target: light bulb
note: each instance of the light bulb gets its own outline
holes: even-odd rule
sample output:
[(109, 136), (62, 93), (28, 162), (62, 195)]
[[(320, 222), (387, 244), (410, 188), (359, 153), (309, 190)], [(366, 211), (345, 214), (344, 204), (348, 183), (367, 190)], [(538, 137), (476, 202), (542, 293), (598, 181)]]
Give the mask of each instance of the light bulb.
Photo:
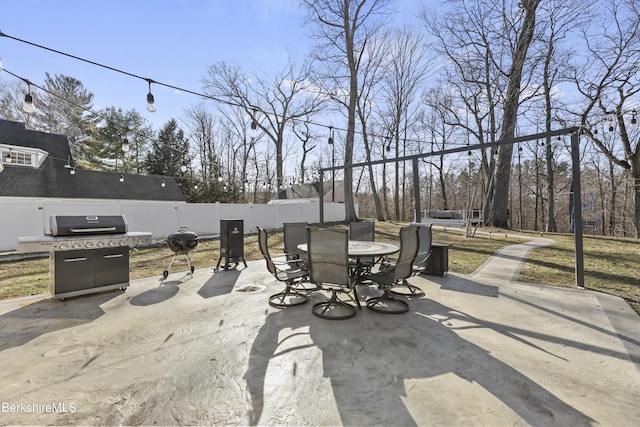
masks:
[(125, 179), (123, 175), (120, 175), (120, 179), (119, 177), (120, 182), (124, 182)]
[(28, 92), (25, 96), (23, 104), (23, 111), (28, 114), (30, 114), (34, 113), (35, 109), (32, 95)]
[(156, 108), (153, 94), (150, 91), (147, 96), (147, 110), (150, 112), (155, 112), (156, 110)]
[(164, 180), (162, 180), (161, 183), (161, 187), (163, 187), (164, 189), (165, 185), (166, 185)]
[(70, 175), (75, 175), (76, 171), (75, 173), (75, 168), (72, 168), (70, 171)]
[(122, 148), (121, 146), (122, 151), (126, 153), (127, 152), (130, 150), (130, 146), (127, 139), (124, 139), (123, 143), (122, 144)]

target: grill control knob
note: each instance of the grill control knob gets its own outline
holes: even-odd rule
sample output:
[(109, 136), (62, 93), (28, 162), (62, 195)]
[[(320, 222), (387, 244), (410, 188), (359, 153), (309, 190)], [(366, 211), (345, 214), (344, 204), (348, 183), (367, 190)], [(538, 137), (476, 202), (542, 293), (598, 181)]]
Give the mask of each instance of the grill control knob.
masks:
[(128, 246), (128, 241), (123, 239), (124, 240), (120, 240), (120, 246)]
[(111, 248), (112, 247), (116, 246), (117, 242), (112, 240), (111, 241), (110, 240), (108, 244)]
[(100, 248), (104, 247), (105, 245), (106, 244), (102, 241), (98, 241), (100, 242), (97, 242), (96, 246)]
[(81, 248), (81, 244), (78, 242), (74, 242), (76, 243), (73, 243), (72, 247), (75, 249), (79, 249)]
[(63, 244), (60, 244), (59, 248), (60, 250), (64, 250), (68, 249), (68, 245), (65, 243), (61, 243)]
[(93, 242), (89, 242), (91, 241), (85, 243), (85, 248), (92, 248), (94, 246)]

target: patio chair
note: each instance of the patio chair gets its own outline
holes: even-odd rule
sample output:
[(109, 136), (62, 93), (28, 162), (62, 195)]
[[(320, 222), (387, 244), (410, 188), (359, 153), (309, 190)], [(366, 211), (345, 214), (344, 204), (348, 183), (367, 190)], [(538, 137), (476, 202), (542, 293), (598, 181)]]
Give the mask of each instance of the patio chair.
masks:
[(374, 311), (387, 314), (398, 314), (405, 313), (409, 310), (409, 306), (407, 302), (403, 300), (395, 298), (390, 292), (391, 289), (401, 283), (413, 274), (413, 265), (417, 255), (419, 246), (418, 228), (414, 226), (402, 227), (399, 234), (400, 240), (400, 252), (396, 263), (392, 265), (381, 266), (380, 271), (365, 276), (365, 280), (368, 280), (376, 284), (383, 293), (380, 296), (367, 298), (366, 304), (368, 308)]
[[(418, 229), (419, 245), (418, 253), (413, 264), (413, 275), (417, 275), (425, 271), (427, 266), (427, 262), (432, 252), (431, 246), (432, 240), (432, 224), (416, 225)], [(424, 296), (425, 292), (419, 287), (409, 283), (408, 278), (402, 280), (402, 284), (391, 289), (390, 293), (397, 296), (410, 296), (417, 297)]]
[[(354, 221), (349, 224), (349, 239), (357, 241), (374, 241), (375, 235), (375, 222), (371, 221)], [(376, 261), (374, 257), (362, 257), (356, 262), (352, 262), (352, 265), (357, 265), (359, 269), (364, 271), (360, 271), (360, 275), (369, 273)]]
[(268, 247), (268, 235), (266, 229), (257, 226), (259, 247), (267, 266), (268, 271), (279, 281), (284, 282), (286, 285), (284, 290), (269, 297), (269, 304), (278, 308), (283, 308), (305, 304), (308, 300), (309, 289), (297, 289), (299, 285), (308, 279), (308, 271), (299, 267), (296, 263), (287, 261), (277, 262), (272, 259)]
[(367, 241), (374, 241), (375, 231), (375, 222), (371, 221), (356, 221), (349, 224), (350, 236), (349, 235), (350, 240)]
[(308, 222), (290, 222), (288, 223), (283, 223), (284, 252), (287, 260), (299, 262), (299, 267), (304, 267), (304, 263), (306, 262), (306, 253), (299, 250), (297, 245), (307, 243), (307, 230)]
[(339, 320), (351, 318), (357, 314), (356, 307), (339, 299), (338, 293), (349, 293), (353, 291), (354, 295), (352, 298), (360, 310), (360, 306), (354, 284), (355, 280), (350, 274), (348, 251), (348, 229), (327, 228), (314, 228), (308, 227), (308, 249), (307, 254), (310, 279), (320, 289), (331, 292), (331, 296), (327, 301), (316, 303), (312, 310), (313, 314), (324, 319)]

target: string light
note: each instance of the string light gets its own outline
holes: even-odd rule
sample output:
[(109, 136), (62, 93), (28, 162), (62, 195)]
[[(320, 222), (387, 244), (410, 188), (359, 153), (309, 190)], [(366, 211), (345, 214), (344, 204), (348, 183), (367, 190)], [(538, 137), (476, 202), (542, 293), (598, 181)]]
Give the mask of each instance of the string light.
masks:
[(151, 83), (154, 82), (150, 79), (146, 79), (148, 83), (149, 87), (149, 91), (147, 95), (147, 110), (150, 112), (155, 112), (156, 110), (155, 102), (153, 94), (151, 92)]
[(163, 187), (163, 189), (166, 185), (164, 180), (162, 180), (161, 183), (161, 187)]
[(127, 138), (126, 137), (123, 141), (121, 148), (124, 153), (126, 153), (130, 150), (130, 146)]
[(26, 81), (28, 89), (28, 91), (24, 98), (23, 105), (23, 111), (28, 114), (30, 114), (34, 113), (35, 109), (34, 103), (33, 102), (33, 98), (31, 94), (30, 85), (31, 85), (29, 81)]
[(121, 183), (125, 181), (124, 175), (121, 174), (119, 180)]

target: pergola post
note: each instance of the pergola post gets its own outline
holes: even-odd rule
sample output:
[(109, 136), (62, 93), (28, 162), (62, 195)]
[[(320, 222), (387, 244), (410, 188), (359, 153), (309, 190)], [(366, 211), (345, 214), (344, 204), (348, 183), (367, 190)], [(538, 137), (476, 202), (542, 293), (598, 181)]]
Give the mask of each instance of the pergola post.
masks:
[(318, 191), (319, 195), (319, 219), (320, 225), (324, 225), (324, 188), (323, 173), (323, 169), (320, 169), (319, 174), (319, 187)]
[(418, 162), (418, 158), (412, 158), (413, 174), (414, 197), (415, 211), (415, 222), (421, 223), (421, 216), (420, 193), (420, 186), (419, 175)]
[(580, 288), (584, 288), (584, 267), (583, 244), (583, 228), (581, 192), (581, 177), (580, 166), (579, 143), (579, 132), (575, 131), (570, 135), (571, 141), (572, 174), (573, 186), (574, 229), (575, 247), (575, 273), (576, 285)]

